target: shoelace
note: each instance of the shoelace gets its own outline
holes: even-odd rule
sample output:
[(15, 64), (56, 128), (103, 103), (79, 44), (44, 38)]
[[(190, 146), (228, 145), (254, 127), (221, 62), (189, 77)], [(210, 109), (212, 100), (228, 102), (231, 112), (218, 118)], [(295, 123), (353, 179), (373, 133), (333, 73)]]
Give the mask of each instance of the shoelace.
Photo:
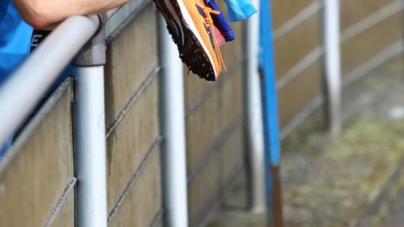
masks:
[(219, 67), (220, 73), (222, 70), (222, 65), (224, 69), (226, 72), (227, 70), (224, 61), (221, 54), (219, 46), (216, 39), (215, 32), (215, 28), (213, 25), (213, 20), (211, 16), (211, 14), (215, 14), (217, 15), (221, 13), (220, 11), (211, 9), (211, 8), (203, 4), (203, 9), (206, 16), (205, 19), (206, 23), (208, 28), (210, 28), (212, 34), (212, 38), (214, 43), (216, 55), (219, 62)]

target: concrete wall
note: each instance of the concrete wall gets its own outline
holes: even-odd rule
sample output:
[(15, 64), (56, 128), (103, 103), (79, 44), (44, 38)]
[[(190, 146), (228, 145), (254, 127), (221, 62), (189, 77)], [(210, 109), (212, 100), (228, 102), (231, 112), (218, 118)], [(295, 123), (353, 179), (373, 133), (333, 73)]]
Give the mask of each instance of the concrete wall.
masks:
[[(162, 180), (160, 161), (160, 144), (162, 140), (159, 130), (159, 102), (159, 81), (160, 69), (158, 55), (157, 11), (151, 2), (145, 2), (132, 14), (131, 18), (108, 45), (105, 83), (108, 199), (109, 226), (161, 226), (164, 212), (162, 201)], [(221, 49), (227, 69), (215, 83), (203, 81), (194, 75), (185, 76), (185, 97), (189, 218), (191, 226), (198, 226), (207, 222), (229, 192), (244, 179), (245, 145), (244, 131), (243, 82), (245, 57), (243, 23), (232, 24), (237, 40), (227, 44)], [(68, 77), (21, 134), (7, 157), (0, 161), (0, 226), (75, 226), (75, 191), (73, 121), (72, 111), (73, 81)], [(320, 107), (324, 100), (322, 93), (321, 2), (309, 0), (273, 0), (272, 4), (280, 119), (284, 137), (295, 128), (314, 109)], [(402, 51), (402, 6), (399, 0), (341, 0), (342, 66), (344, 83), (348, 85), (385, 61)]]
[[(282, 139), (286, 136), (302, 122), (312, 112), (321, 106), (324, 100), (322, 89), (322, 21), (322, 1), (304, 0), (300, 1), (288, 0), (272, 0), (272, 6), (276, 61), (277, 85), (278, 89), (280, 122), (282, 127)], [(402, 35), (402, 12), (403, 4), (398, 0), (340, 0), (341, 10), (341, 56), (343, 83), (345, 87), (403, 51), (403, 47), (401, 43)]]
[[(223, 58), (228, 70), (223, 73), (215, 83), (200, 80), (196, 75), (185, 76), (186, 119), (188, 187), (189, 220), (191, 226), (203, 225), (218, 207), (225, 196), (240, 180), (243, 173), (245, 143), (243, 121), (245, 115), (243, 105), (243, 80), (245, 60), (244, 41), (244, 23), (232, 23), (232, 27), (237, 39), (221, 47)], [(218, 2), (225, 13), (226, 9), (222, 1)]]
[(106, 105), (107, 149), (107, 185), (109, 222), (109, 226), (149, 226), (161, 218), (162, 208), (162, 193), (159, 145), (161, 141), (159, 131), (158, 78), (159, 72), (157, 42), (157, 30), (156, 11), (150, 1), (134, 18), (113, 40), (108, 47), (108, 63), (106, 71)]
[(0, 162), (0, 226), (18, 227), (23, 226), (74, 226), (74, 188), (76, 181), (74, 174), (74, 161), (71, 107), (72, 87), (72, 80), (68, 78), (59, 88), (38, 114), (34, 118), (15, 142), (15, 144), (6, 157)]

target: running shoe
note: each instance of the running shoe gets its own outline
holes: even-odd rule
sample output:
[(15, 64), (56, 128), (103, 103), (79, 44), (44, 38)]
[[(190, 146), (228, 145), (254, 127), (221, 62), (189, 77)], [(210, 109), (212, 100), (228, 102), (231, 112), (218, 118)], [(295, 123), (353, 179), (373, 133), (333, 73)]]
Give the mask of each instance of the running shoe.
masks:
[(203, 0), (153, 0), (155, 3), (158, 9), (163, 15), (167, 24), (167, 28), (179, 50), (181, 60), (187, 65), (188, 69), (201, 78), (203, 78), (209, 81), (215, 81), (223, 69), (226, 70), (217, 40), (215, 34), (217, 31), (214, 26), (211, 14), (216, 15), (220, 14), (220, 11), (214, 10), (205, 4)]

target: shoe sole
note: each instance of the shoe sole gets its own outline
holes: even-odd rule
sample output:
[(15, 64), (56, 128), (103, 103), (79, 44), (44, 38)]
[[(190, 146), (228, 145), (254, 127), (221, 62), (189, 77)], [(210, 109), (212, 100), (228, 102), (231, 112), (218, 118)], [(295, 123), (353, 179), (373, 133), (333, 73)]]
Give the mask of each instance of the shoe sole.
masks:
[[(153, 0), (158, 9), (163, 15), (166, 21), (167, 27), (168, 30), (178, 48), (182, 62), (186, 64), (189, 70), (208, 81), (216, 81), (215, 71), (212, 65), (210, 57), (207, 53), (206, 48), (201, 40), (201, 39), (197, 32), (193, 32), (192, 30), (196, 30), (192, 20), (189, 19), (190, 17), (183, 4), (182, 0), (165, 0), (165, 2), (161, 0)], [(172, 7), (170, 11), (167, 4)], [(189, 23), (187, 23), (185, 17), (188, 18)], [(182, 7), (185, 10), (181, 10)]]

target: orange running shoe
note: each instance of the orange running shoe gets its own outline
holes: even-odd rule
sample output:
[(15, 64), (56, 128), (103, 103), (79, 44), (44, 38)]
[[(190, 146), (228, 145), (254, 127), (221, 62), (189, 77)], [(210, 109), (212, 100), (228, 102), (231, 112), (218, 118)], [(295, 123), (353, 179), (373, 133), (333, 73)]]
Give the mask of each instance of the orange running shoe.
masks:
[(163, 15), (167, 24), (167, 28), (179, 50), (181, 60), (187, 65), (189, 70), (201, 77), (209, 81), (215, 81), (223, 69), (226, 70), (219, 46), (215, 36), (215, 29), (211, 15), (212, 14), (220, 14), (221, 11), (213, 10), (205, 4), (203, 0), (153, 0), (155, 3), (158, 9)]

